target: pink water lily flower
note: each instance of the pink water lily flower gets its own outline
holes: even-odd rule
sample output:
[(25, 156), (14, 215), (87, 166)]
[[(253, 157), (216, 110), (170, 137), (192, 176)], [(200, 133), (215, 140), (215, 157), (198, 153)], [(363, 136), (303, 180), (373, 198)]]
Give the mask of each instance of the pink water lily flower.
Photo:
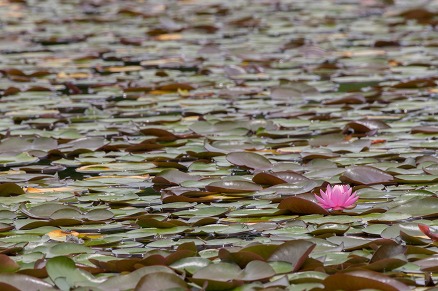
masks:
[(328, 185), (325, 192), (320, 190), (321, 197), (315, 194), (315, 198), (318, 200), (319, 205), (326, 209), (337, 210), (342, 210), (348, 208), (354, 208), (356, 202), (359, 198), (356, 192), (352, 193), (352, 188), (348, 185), (336, 185), (332, 187)]
[(427, 236), (433, 240), (434, 241), (438, 241), (438, 233), (432, 232), (429, 226), (424, 224), (418, 224), (419, 229)]

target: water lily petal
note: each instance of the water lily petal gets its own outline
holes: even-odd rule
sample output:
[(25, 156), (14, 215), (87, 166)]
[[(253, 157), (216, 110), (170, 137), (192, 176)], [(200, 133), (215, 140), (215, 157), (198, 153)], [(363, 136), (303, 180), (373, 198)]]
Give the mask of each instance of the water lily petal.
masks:
[(325, 192), (321, 190), (320, 191), (321, 196), (324, 201), (328, 201), (332, 199), (331, 198), (329, 194), (328, 196), (329, 191), (327, 190), (325, 191), (327, 192)]
[(352, 195), (346, 200), (344, 204), (346, 205), (346, 207), (350, 206), (355, 203), (356, 203), (356, 202), (359, 198), (360, 197), (356, 195), (356, 191), (355, 193), (352, 194), (354, 195)]
[(315, 195), (315, 197), (318, 202), (323, 208), (337, 210), (342, 210), (348, 208), (354, 208), (356, 202), (359, 198), (356, 192), (352, 193), (352, 188), (348, 185), (334, 185), (336, 186), (327, 185), (326, 191), (320, 190), (320, 195), (322, 196)]
[(336, 206), (340, 206), (342, 202), (343, 190), (343, 188), (338, 185), (336, 185), (335, 187), (334, 185), (332, 192), (331, 199), (335, 205)]
[(326, 209), (332, 208), (331, 207), (331, 206), (327, 204), (325, 200), (320, 197), (316, 195), (315, 196), (315, 197), (320, 205), (322, 207)]

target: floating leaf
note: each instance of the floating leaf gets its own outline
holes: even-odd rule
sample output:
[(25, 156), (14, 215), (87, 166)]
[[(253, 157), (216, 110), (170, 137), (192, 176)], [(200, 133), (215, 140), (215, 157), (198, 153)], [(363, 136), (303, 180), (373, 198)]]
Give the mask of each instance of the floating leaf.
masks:
[(272, 163), (266, 158), (258, 154), (249, 152), (234, 152), (227, 155), (226, 158), (230, 163), (240, 166), (244, 166), (252, 169), (261, 170), (266, 170), (271, 168), (272, 167)]
[(83, 245), (76, 243), (60, 243), (51, 247), (48, 254), (47, 253), (48, 257), (62, 256), (65, 255), (78, 254), (91, 253), (94, 251), (93, 250)]
[(272, 267), (267, 263), (262, 261), (257, 260), (253, 260), (246, 265), (245, 269), (241, 271), (239, 275), (239, 279), (243, 281), (249, 281), (249, 282), (268, 279), (274, 276), (276, 273)]
[(269, 258), (269, 261), (282, 261), (290, 263), (293, 265), (293, 271), (299, 270), (302, 265), (312, 251), (316, 245), (310, 242), (302, 240), (292, 240), (281, 245), (273, 252)]
[(85, 218), (91, 221), (103, 221), (108, 220), (114, 217), (114, 213), (113, 212), (106, 209), (93, 209), (85, 214), (84, 217)]
[(411, 289), (404, 284), (396, 280), (389, 277), (376, 272), (366, 271), (352, 271), (354, 272), (342, 273), (338, 273), (330, 276), (325, 279), (323, 283), (326, 288), (330, 290), (357, 290), (361, 289), (370, 288), (387, 291), (406, 291)]
[(164, 290), (181, 288), (182, 289), (187, 289), (188, 287), (184, 280), (175, 274), (164, 272), (154, 272), (156, 273), (148, 274), (144, 275), (137, 284), (134, 290), (157, 291)]
[(292, 184), (297, 182), (309, 180), (309, 179), (302, 175), (293, 171), (279, 171), (281, 172), (276, 172), (268, 173), (264, 172), (256, 174), (253, 178), (253, 182), (264, 185), (274, 185), (286, 183)]
[(0, 274), (0, 287), (4, 290), (48, 290), (46, 291), (57, 290), (53, 286), (46, 282), (40, 279), (31, 276), (19, 274)]
[(179, 260), (175, 262), (168, 266), (170, 267), (181, 271), (184, 270), (192, 274), (199, 270), (200, 269), (204, 268), (211, 264), (211, 261), (205, 258), (195, 257), (187, 257), (189, 258), (184, 258)]
[(289, 100), (295, 98), (303, 97), (306, 95), (311, 95), (318, 94), (318, 91), (313, 87), (304, 83), (295, 82), (291, 82), (286, 86), (279, 87), (275, 87), (271, 89), (271, 98), (275, 100)]
[(391, 127), (383, 121), (363, 119), (363, 120), (354, 121), (350, 122), (345, 126), (344, 131), (347, 132), (351, 131), (353, 133), (364, 134), (381, 129), (386, 129)]
[(6, 255), (2, 254), (0, 254), (0, 273), (12, 273), (18, 270), (20, 267), (16, 262)]
[(411, 133), (413, 134), (420, 133), (430, 134), (434, 134), (438, 133), (438, 127), (436, 126), (417, 126), (419, 127), (414, 127), (411, 129)]
[(56, 285), (59, 289), (64, 290), (70, 290), (70, 288), (74, 287), (83, 282), (89, 281), (92, 278), (81, 271), (82, 270), (77, 269), (75, 263), (69, 257), (55, 257), (48, 260), (46, 266), (47, 272), (50, 278)]
[(339, 179), (344, 183), (364, 185), (383, 184), (389, 184), (394, 182), (394, 177), (376, 168), (368, 166), (354, 166), (349, 168), (343, 173)]
[(262, 187), (256, 184), (250, 182), (244, 181), (217, 181), (219, 182), (214, 182), (209, 184), (205, 187), (207, 191), (223, 193), (241, 193), (257, 191), (263, 189)]
[(405, 213), (415, 217), (434, 217), (438, 216), (438, 197), (427, 197), (425, 198), (417, 199), (413, 199), (408, 201), (401, 205), (395, 207), (388, 210), (389, 213)]
[(323, 208), (318, 204), (312, 201), (303, 198), (297, 197), (289, 197), (282, 200), (279, 205), (278, 208), (290, 211), (291, 213), (304, 214), (320, 214), (327, 215), (330, 213), (325, 209)]
[(168, 169), (170, 170), (165, 170), (159, 173), (152, 181), (157, 184), (173, 185), (177, 185), (187, 181), (195, 181), (199, 180), (199, 177), (194, 175), (187, 174), (178, 170), (174, 169)]
[(204, 268), (200, 269), (192, 275), (192, 281), (200, 285), (207, 284), (207, 290), (224, 290), (236, 287), (242, 284), (238, 279), (241, 270), (236, 264), (226, 263), (221, 262), (219, 263), (209, 265)]
[(4, 197), (9, 196), (20, 195), (25, 193), (25, 192), (21, 187), (14, 183), (2, 183), (4, 184), (0, 184), (0, 196)]

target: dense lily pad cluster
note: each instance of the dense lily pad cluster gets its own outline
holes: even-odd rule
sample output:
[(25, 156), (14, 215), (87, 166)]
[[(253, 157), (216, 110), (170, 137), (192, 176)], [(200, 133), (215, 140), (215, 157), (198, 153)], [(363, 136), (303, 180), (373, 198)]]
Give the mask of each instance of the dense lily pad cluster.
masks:
[[(428, 289), (438, 282), (437, 218), (438, 214), (438, 146), (437, 1), (426, 1), (421, 7), (407, 0), (219, 0), (122, 0), (0, 0), (0, 287), (6, 290), (263, 290), (395, 290)], [(325, 207), (314, 195), (327, 192), (331, 185), (349, 185), (356, 207)]]

